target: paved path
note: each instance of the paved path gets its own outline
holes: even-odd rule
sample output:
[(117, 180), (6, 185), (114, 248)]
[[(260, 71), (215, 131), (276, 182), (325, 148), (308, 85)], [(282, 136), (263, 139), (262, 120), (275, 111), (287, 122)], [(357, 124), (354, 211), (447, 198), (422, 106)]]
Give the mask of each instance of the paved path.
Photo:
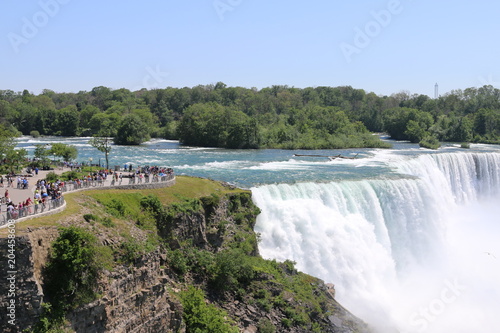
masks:
[[(71, 183), (64, 187), (64, 191), (76, 191), (87, 189), (88, 187), (96, 189), (119, 188), (127, 189), (148, 187), (153, 188), (168, 186), (175, 182), (175, 177), (172, 175), (159, 177), (155, 177), (146, 179), (141, 177), (137, 178), (124, 178), (114, 184), (112, 175), (108, 175), (107, 180), (89, 183), (84, 183), (77, 189), (75, 189), (75, 184)], [(34, 192), (36, 188), (36, 184), (38, 180), (46, 178), (46, 175), (51, 171), (39, 171), (38, 175), (34, 175), (31, 177), (27, 177), (29, 185), (27, 189), (17, 189), (17, 176), (13, 183), (14, 186), (8, 187), (0, 188), (0, 197), (4, 198), (5, 190), (8, 190), (10, 198), (14, 205), (18, 205), (20, 202), (24, 202), (30, 197), (34, 202)], [(17, 221), (37, 216), (45, 211), (51, 211), (60, 208), (62, 203), (58, 200), (51, 200), (44, 205), (41, 213), (38, 206), (28, 208), (13, 214), (18, 214), (22, 217)], [(4, 227), (9, 217), (6, 212), (7, 205), (4, 203), (0, 205), (1, 209), (0, 218), (0, 228)], [(58, 168), (57, 170), (53, 170), (56, 174), (60, 174), (71, 169), (68, 168)], [(119, 172), (124, 176), (128, 176), (130, 172)]]
[[(39, 171), (38, 176), (33, 173), (33, 177), (27, 177), (29, 184), (28, 189), (17, 189), (17, 176), (12, 183), (13, 187), (8, 187), (4, 176), (4, 188), (0, 188), (0, 197), (4, 197), (5, 191), (7, 188), (12, 202), (17, 205), (20, 201), (24, 202), (30, 196), (33, 200), (34, 193), (36, 186), (37, 181), (45, 178), (46, 174), (52, 171), (57, 174), (61, 174), (66, 171), (70, 170), (69, 168), (59, 169), (55, 170), (45, 171)], [(4, 212), (5, 205), (2, 205), (2, 212)]]

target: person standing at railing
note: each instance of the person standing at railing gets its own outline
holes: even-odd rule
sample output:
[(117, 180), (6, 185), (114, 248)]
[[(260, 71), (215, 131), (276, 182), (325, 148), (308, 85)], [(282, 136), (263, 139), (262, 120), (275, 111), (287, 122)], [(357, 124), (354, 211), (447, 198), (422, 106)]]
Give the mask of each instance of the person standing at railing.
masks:
[(32, 203), (33, 203), (30, 197), (28, 197), (25, 202), (24, 205), (25, 209), (27, 210), (27, 214), (31, 214), (32, 213), (31, 208)]
[(14, 214), (15, 208), (13, 204), (8, 204), (7, 207), (7, 219), (9, 220), (14, 218)]
[(33, 201), (34, 205), (34, 214), (37, 214), (38, 213), (39, 199), (38, 199), (35, 197)]
[(17, 204), (18, 217), (22, 217), (23, 215), (23, 206), (22, 202), (19, 202), (18, 206)]

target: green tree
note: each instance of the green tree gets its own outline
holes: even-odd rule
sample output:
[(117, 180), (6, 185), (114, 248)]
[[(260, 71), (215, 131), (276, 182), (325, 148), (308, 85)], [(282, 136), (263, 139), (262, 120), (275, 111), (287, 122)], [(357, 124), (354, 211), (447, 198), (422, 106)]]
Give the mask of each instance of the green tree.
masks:
[(64, 161), (68, 162), (77, 158), (78, 154), (78, 151), (76, 147), (71, 145), (67, 145), (62, 143), (53, 143), (51, 148), (49, 151), (49, 153), (63, 158)]
[(97, 149), (101, 152), (105, 154), (106, 164), (106, 169), (109, 169), (109, 154), (112, 148), (111, 146), (112, 142), (111, 138), (107, 136), (104, 136), (100, 137), (93, 137), (93, 138), (89, 140), (89, 144), (93, 147)]
[(142, 120), (140, 116), (134, 113), (131, 113), (124, 116), (121, 120), (117, 130), (117, 133), (114, 139), (115, 144), (126, 145), (138, 145), (150, 139), (150, 134), (149, 129), (146, 123)]
[(26, 164), (27, 152), (25, 149), (16, 149), (16, 140), (15, 142), (16, 133), (9, 128), (5, 126), (0, 124), (0, 165), (4, 171), (14, 173), (24, 166)]
[(61, 109), (56, 112), (56, 117), (57, 131), (60, 135), (65, 136), (76, 136), (78, 131), (80, 119), (80, 115), (76, 107), (77, 106), (68, 106), (68, 107)]
[(49, 163), (49, 159), (48, 157), (50, 153), (45, 144), (36, 144), (35, 147), (34, 155), (35, 159), (39, 160), (40, 161), (42, 165), (47, 165), (51, 163)]

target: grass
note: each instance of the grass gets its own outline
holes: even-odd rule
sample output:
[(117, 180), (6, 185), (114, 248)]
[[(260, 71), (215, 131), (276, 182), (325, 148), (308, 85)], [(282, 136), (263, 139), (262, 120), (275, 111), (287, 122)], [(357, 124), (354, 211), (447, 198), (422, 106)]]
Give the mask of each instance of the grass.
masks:
[[(214, 193), (220, 194), (241, 192), (241, 189), (231, 189), (222, 185), (221, 183), (206, 179), (184, 176), (177, 176), (175, 185), (167, 188), (153, 189), (143, 189), (125, 190), (121, 189), (103, 190), (89, 190), (70, 193), (64, 195), (66, 203), (66, 208), (61, 212), (51, 215), (40, 217), (20, 222), (16, 224), (16, 232), (18, 235), (26, 233), (27, 228), (35, 228), (57, 226), (62, 222), (67, 221), (69, 217), (80, 214), (82, 210), (82, 205), (89, 201), (89, 197), (103, 204), (109, 203), (113, 199), (118, 200), (124, 203), (129, 213), (135, 216), (140, 213), (140, 199), (144, 196), (151, 195), (156, 195), (163, 204), (166, 205), (179, 202), (183, 202), (185, 198), (198, 198), (208, 196)], [(9, 234), (7, 228), (0, 229), (0, 237), (5, 237)]]
[(209, 196), (213, 193), (221, 193), (242, 192), (238, 189), (232, 190), (224, 186), (217, 182), (205, 179), (183, 176), (178, 176), (176, 179), (176, 184), (170, 187), (159, 189), (115, 190), (92, 190), (86, 191), (87, 195), (104, 204), (109, 202), (113, 199), (122, 201), (131, 212), (138, 212), (140, 199), (144, 196), (153, 195), (158, 197), (162, 204), (167, 205), (175, 203), (182, 202), (187, 198), (199, 198)]

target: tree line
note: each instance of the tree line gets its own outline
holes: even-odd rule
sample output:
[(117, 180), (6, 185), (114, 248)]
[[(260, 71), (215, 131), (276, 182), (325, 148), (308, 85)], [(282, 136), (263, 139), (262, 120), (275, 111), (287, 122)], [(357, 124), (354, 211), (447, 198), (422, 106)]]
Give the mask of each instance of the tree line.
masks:
[(297, 88), (279, 85), (260, 89), (226, 86), (222, 81), (216, 84), (187, 87), (131, 91), (127, 89), (113, 89), (102, 86), (76, 93), (58, 93), (47, 89), (36, 95), (26, 90), (19, 92), (0, 90), (0, 121), (10, 131), (17, 131), (25, 135), (85, 136), (112, 137), (115, 144), (136, 145), (155, 137), (180, 140), (184, 144), (189, 145), (231, 148), (243, 148), (326, 149), (360, 147), (387, 147), (386, 143), (373, 136), (371, 132), (386, 132), (394, 139), (423, 143), (437, 141), (500, 143), (500, 90), (490, 86), (452, 91), (436, 99), (423, 95), (401, 92), (388, 96), (382, 96), (349, 86)]

